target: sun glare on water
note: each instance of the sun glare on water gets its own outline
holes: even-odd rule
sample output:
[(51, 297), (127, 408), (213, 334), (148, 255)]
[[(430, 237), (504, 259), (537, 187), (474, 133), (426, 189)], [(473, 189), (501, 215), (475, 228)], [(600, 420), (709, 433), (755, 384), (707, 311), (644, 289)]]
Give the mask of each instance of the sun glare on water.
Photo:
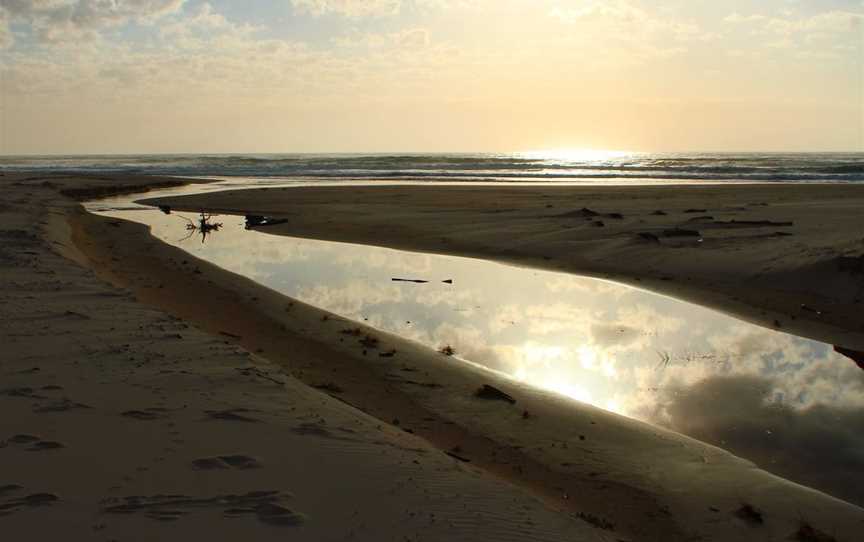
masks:
[(630, 151), (591, 149), (548, 149), (546, 150), (539, 150), (520, 153), (525, 158), (537, 160), (545, 160), (565, 162), (602, 162), (635, 154)]
[(607, 379), (613, 379), (617, 376), (613, 360), (605, 353), (589, 346), (581, 346), (575, 352), (567, 348), (528, 343), (519, 348), (521, 363), (514, 375), (517, 379), (535, 386), (558, 393), (584, 403), (590, 404), (620, 414), (624, 414), (622, 407), (613, 399), (601, 399), (564, 368), (574, 361), (586, 371), (600, 374)]

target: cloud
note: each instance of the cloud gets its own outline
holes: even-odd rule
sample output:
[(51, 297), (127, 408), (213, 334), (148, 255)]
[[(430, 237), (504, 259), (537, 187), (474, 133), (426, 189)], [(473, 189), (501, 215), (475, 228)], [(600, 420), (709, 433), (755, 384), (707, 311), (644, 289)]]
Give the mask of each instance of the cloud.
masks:
[(5, 0), (3, 4), (4, 9), (8, 10), (13, 16), (28, 17), (46, 16), (72, 19), (81, 24), (100, 24), (106, 22), (126, 21), (130, 18), (136, 18), (141, 20), (154, 19), (176, 12), (181, 8), (186, 0)]
[(123, 25), (130, 22), (141, 24), (150, 24), (165, 16), (176, 13), (182, 8), (186, 0), (4, 0), (3, 7), (13, 21), (19, 21), (30, 26), (40, 42), (55, 43), (78, 40), (92, 40), (98, 38), (102, 30)]
[(0, 10), (0, 49), (10, 48), (14, 43), (14, 37), (9, 27), (9, 17), (7, 12), (1, 9)]
[(600, 0), (579, 4), (575, 7), (555, 7), (548, 12), (550, 16), (568, 24), (588, 23), (594, 25), (605, 22), (608, 31), (614, 31), (616, 38), (628, 40), (660, 36), (678, 41), (707, 40), (712, 38), (713, 34), (705, 32), (696, 24), (667, 17), (661, 17), (625, 0)]
[(348, 17), (380, 17), (398, 14), (402, 4), (402, 0), (291, 0), (291, 4), (298, 12), (309, 14), (314, 16), (337, 15)]
[[(352, 18), (367, 17), (383, 17), (397, 15), (409, 6), (425, 12), (433, 10), (456, 9), (465, 9), (494, 6), (495, 4), (489, 0), (291, 0), (291, 4), (298, 12), (315, 16), (335, 15)], [(498, 3), (503, 0), (493, 0)]]
[(787, 52), (793, 51), (797, 57), (802, 59), (839, 58), (847, 54), (855, 52), (855, 46), (848, 42), (858, 39), (864, 13), (838, 10), (832, 10), (810, 15), (804, 15), (789, 11), (773, 16), (758, 14), (749, 14), (745, 15), (735, 12), (725, 17), (723, 21), (727, 27), (744, 31), (750, 35), (760, 37), (764, 48)]
[(864, 408), (835, 407), (816, 405), (803, 409), (796, 409), (772, 399), (773, 381), (764, 377), (739, 375), (711, 377), (691, 386), (674, 387), (666, 390), (661, 399), (661, 411), (657, 421), (683, 434), (717, 445), (756, 462), (760, 467), (779, 475), (821, 490), (859, 505), (864, 505), (864, 492), (855, 473), (864, 471)]
[(783, 36), (792, 36), (798, 34), (829, 33), (846, 32), (857, 30), (860, 26), (863, 14), (854, 12), (834, 10), (820, 13), (809, 16), (796, 16), (790, 13), (780, 17), (774, 17), (758, 14), (742, 15), (736, 12), (724, 18), (724, 23), (754, 26), (757, 31), (771, 33)]

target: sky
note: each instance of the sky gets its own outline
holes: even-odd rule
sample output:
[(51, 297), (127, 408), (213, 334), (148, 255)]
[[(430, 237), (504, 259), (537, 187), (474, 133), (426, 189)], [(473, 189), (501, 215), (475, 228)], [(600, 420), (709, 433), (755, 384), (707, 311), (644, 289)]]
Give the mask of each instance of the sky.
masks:
[(864, 1), (853, 0), (411, 0), (0, 0), (0, 154), (355, 152), (499, 152), (550, 149), (601, 149), (645, 151), (864, 151), (862, 64)]

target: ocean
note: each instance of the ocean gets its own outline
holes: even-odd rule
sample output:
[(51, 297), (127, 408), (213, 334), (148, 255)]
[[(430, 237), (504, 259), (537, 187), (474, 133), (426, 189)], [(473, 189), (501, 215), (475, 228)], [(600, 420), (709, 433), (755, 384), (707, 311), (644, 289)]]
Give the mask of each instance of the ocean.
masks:
[(100, 173), (128, 173), (198, 177), (235, 177), (269, 179), (326, 180), (331, 181), (365, 179), (412, 181), (443, 180), (453, 182), (566, 182), (570, 183), (689, 182), (864, 182), (864, 153), (641, 153), (590, 151), (569, 152), (414, 154), (195, 154), (44, 156), (0, 156), (0, 171), (45, 170)]

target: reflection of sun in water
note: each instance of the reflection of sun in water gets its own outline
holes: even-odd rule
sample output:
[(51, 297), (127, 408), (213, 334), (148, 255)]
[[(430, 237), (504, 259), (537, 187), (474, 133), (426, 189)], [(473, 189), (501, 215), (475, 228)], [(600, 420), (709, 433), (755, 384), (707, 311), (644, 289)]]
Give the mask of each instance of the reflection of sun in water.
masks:
[(526, 343), (519, 348), (520, 358), (518, 366), (512, 376), (522, 381), (613, 412), (623, 413), (620, 404), (613, 399), (605, 401), (595, 397), (589, 389), (574, 380), (578, 380), (571, 360), (575, 357), (582, 369), (602, 374), (608, 378), (614, 378), (616, 374), (613, 362), (606, 353), (591, 346), (580, 346), (575, 353), (564, 347), (541, 345), (534, 343)]
[(531, 151), (520, 153), (522, 157), (537, 160), (547, 160), (563, 162), (597, 162), (606, 161), (627, 156), (634, 153), (627, 151), (589, 149), (549, 149), (547, 150)]
[(578, 349), (578, 354), (580, 363), (583, 368), (587, 370), (600, 372), (605, 376), (609, 378), (615, 378), (617, 375), (614, 364), (614, 360), (604, 351), (594, 347), (582, 345)]

